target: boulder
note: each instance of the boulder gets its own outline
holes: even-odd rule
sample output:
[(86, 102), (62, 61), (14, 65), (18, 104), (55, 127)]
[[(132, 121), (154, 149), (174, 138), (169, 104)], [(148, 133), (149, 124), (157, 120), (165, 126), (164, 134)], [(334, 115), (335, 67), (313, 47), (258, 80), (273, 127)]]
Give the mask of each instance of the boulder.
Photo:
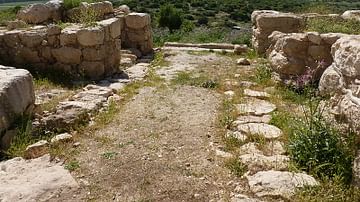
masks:
[(126, 5), (122, 5), (118, 7), (118, 9), (119, 11), (124, 13), (125, 14), (129, 14), (130, 12), (130, 8)]
[(17, 18), (31, 24), (39, 24), (44, 23), (50, 21), (57, 21), (61, 20), (61, 7), (59, 2), (57, 1), (49, 1), (48, 3), (44, 4), (39, 3), (35, 4), (31, 4), (23, 9), (20, 10), (17, 15)]
[[(313, 72), (315, 80), (319, 78), (323, 72), (332, 62), (331, 49), (331, 45), (329, 40), (324, 40), (320, 34), (315, 32), (285, 34), (287, 33), (274, 32), (269, 37), (272, 43), (268, 51), (268, 58), (272, 69), (280, 74), (281, 78), (287, 79), (296, 78), (309, 72)], [(337, 36), (338, 39), (341, 36)]]
[(343, 121), (346, 121), (356, 128), (360, 128), (359, 124), (360, 120), (360, 82), (359, 78), (360, 74), (360, 58), (358, 57), (360, 49), (360, 36), (347, 36), (339, 39), (332, 45), (332, 54), (334, 61), (321, 77), (319, 84), (320, 93), (324, 95), (331, 95), (334, 103), (332, 111), (339, 117), (341, 117)]
[(312, 177), (306, 174), (300, 173), (293, 173), (285, 171), (278, 171), (270, 170), (268, 171), (263, 171), (259, 172), (254, 175), (250, 176), (246, 176), (249, 184), (250, 189), (256, 196), (261, 197), (268, 196), (283, 197), (291, 201), (291, 198), (294, 194), (297, 188), (301, 188), (307, 186), (316, 186), (320, 184)]
[(349, 10), (347, 11), (346, 11), (340, 16), (344, 19), (354, 19), (360, 21), (360, 10)]
[(50, 155), (46, 155), (39, 158), (30, 160), (25, 160), (19, 157), (6, 161), (0, 162), (0, 199), (5, 202), (17, 201), (21, 202), (32, 201), (48, 201), (52, 198), (62, 194), (70, 193), (78, 189), (80, 187), (71, 175), (64, 167), (61, 163), (50, 162)]
[(20, 69), (16, 69), (9, 67), (5, 67), (0, 65), (0, 126), (0, 132), (6, 129), (12, 124), (15, 119), (24, 114), (30, 113), (33, 106), (35, 102), (35, 98), (33, 86), (32, 77), (30, 73), (26, 70)]
[(59, 144), (73, 141), (73, 136), (71, 134), (67, 133), (63, 133), (58, 135), (57, 135), (50, 140), (51, 144)]
[(270, 45), (270, 41), (268, 40), (268, 36), (272, 34), (275, 31), (279, 31), (285, 33), (296, 33), (301, 32), (304, 26), (304, 19), (300, 16), (290, 13), (283, 13), (275, 11), (263, 10), (257, 10), (252, 13), (251, 18), (253, 25), (253, 37), (252, 41), (254, 49), (260, 54), (264, 54)]
[(250, 65), (250, 61), (248, 59), (244, 58), (241, 58), (237, 60), (237, 65), (244, 65), (245, 66)]

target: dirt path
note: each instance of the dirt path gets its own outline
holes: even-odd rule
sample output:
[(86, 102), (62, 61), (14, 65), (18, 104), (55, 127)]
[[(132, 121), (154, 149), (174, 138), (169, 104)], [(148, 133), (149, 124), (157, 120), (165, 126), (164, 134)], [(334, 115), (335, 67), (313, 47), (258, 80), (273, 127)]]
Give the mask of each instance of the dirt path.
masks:
[[(223, 159), (216, 156), (214, 148), (221, 143), (221, 135), (224, 131), (219, 126), (217, 118), (223, 97), (215, 91), (199, 87), (175, 85), (169, 85), (169, 81), (164, 81), (164, 86), (158, 88), (152, 87), (142, 87), (136, 96), (131, 99), (114, 118), (110, 124), (97, 131), (90, 137), (81, 137), (81, 151), (75, 156), (81, 168), (73, 173), (82, 188), (75, 193), (62, 195), (52, 200), (57, 201), (71, 200), (78, 201), (85, 201), (89, 200), (100, 201), (206, 201), (230, 200), (231, 192), (235, 189), (234, 177), (227, 168), (223, 166)], [(177, 71), (192, 69), (208, 61), (224, 59), (213, 54), (196, 56), (182, 53), (177, 56), (173, 55), (168, 58), (169, 63), (165, 71), (158, 70), (159, 74), (168, 80), (174, 77)], [(180, 65), (176, 62), (183, 61)]]

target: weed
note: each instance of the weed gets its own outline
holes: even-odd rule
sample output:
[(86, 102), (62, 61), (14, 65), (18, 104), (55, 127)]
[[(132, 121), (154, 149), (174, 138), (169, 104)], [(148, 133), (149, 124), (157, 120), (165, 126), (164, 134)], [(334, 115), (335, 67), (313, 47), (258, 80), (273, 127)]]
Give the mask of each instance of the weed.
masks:
[(272, 113), (272, 116), (270, 121), (269, 124), (276, 126), (281, 129), (284, 133), (286, 137), (293, 132), (293, 128), (292, 127), (294, 123), (294, 115), (287, 111), (279, 111), (279, 110), (277, 111)]
[(265, 64), (258, 64), (256, 68), (255, 75), (253, 78), (254, 81), (260, 84), (262, 84), (264, 85), (270, 82), (271, 82), (271, 69)]
[(307, 187), (297, 190), (297, 191), (292, 201), (299, 202), (341, 202), (351, 202), (360, 201), (360, 190), (358, 187), (350, 186), (345, 186), (342, 182), (341, 178), (338, 177), (331, 180), (327, 179), (323, 181), (321, 185), (313, 187)]
[(197, 77), (193, 77), (191, 73), (185, 72), (179, 72), (176, 77), (172, 80), (172, 84), (177, 85), (185, 85), (196, 86), (200, 87), (213, 89), (218, 87), (219, 85), (217, 81), (211, 79), (204, 75), (202, 75)]
[(70, 171), (73, 171), (81, 167), (80, 166), (80, 165), (78, 161), (70, 161), (70, 162), (65, 164), (64, 168)]
[(222, 103), (221, 110), (220, 108), (221, 113), (219, 117), (219, 122), (221, 127), (229, 129), (231, 128), (232, 124), (236, 118), (237, 113), (236, 110), (236, 109), (232, 102), (227, 99), (224, 99)]
[(164, 52), (159, 52), (154, 55), (154, 59), (151, 63), (151, 66), (154, 67), (160, 67), (169, 66), (170, 64), (170, 62), (165, 60)]
[(13, 139), (10, 147), (6, 152), (7, 156), (12, 157), (23, 156), (26, 147), (40, 140), (41, 140), (41, 136), (37, 137), (32, 136), (31, 130), (32, 126), (32, 120), (30, 116), (22, 116), (14, 123), (17, 127), (17, 133)]
[(79, 6), (81, 2), (85, 2), (89, 3), (96, 2), (93, 0), (64, 0), (63, 3), (63, 7), (67, 10), (74, 8)]
[(101, 154), (102, 157), (109, 160), (115, 158), (115, 156), (118, 154), (115, 152), (109, 151), (111, 152), (106, 152)]
[(96, 22), (99, 17), (99, 15), (97, 11), (93, 9), (81, 9), (80, 13), (72, 19), (71, 20), (75, 22), (78, 22), (84, 25), (86, 26), (84, 27), (93, 27), (97, 25), (97, 23)]
[(328, 123), (324, 119), (322, 115), (322, 109), (319, 108), (319, 101), (315, 99), (308, 101), (307, 110), (304, 110), (304, 118), (295, 120), (297, 124), (293, 124), (293, 133), (289, 134), (289, 141), (288, 150), (292, 161), (301, 169), (313, 174), (321, 179), (326, 178), (333, 178), (336, 176), (341, 177), (344, 183), (349, 183), (352, 177), (352, 162), (356, 151), (354, 146), (355, 142), (355, 134), (351, 131), (346, 134), (342, 134)]
[(16, 16), (17, 12), (22, 8), (19, 6), (15, 6), (15, 7), (0, 11), (0, 26), (6, 26), (7, 22), (13, 20), (17, 19), (16, 18)]
[(230, 136), (228, 137), (224, 137), (225, 149), (227, 151), (235, 151), (237, 149), (242, 145), (243, 145), (243, 142), (238, 139), (235, 137)]
[(255, 52), (257, 51), (253, 49), (249, 49), (246, 54), (246, 56), (247, 58), (252, 60), (253, 59), (259, 58), (259, 56), (257, 52)]
[(235, 175), (239, 177), (243, 176), (247, 170), (248, 169), (246, 165), (241, 162), (238, 158), (230, 158), (232, 159), (228, 159), (225, 163), (225, 167), (226, 167)]
[[(264, 147), (266, 144), (266, 139), (263, 135), (257, 134), (248, 134), (247, 137), (248, 137), (246, 142), (252, 142), (257, 143), (260, 148), (263, 148), (264, 148)], [(261, 150), (263, 149), (259, 149)]]
[(119, 148), (123, 148), (129, 145), (135, 144), (134, 143), (134, 141), (129, 141), (125, 143), (120, 143), (119, 146)]

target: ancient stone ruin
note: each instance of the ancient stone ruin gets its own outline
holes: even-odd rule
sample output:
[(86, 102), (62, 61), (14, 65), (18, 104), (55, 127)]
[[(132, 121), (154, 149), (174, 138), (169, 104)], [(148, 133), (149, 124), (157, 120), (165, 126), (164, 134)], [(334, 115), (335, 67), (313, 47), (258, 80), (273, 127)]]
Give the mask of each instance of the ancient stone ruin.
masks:
[[(17, 15), (17, 20), (9, 22), (7, 27), (0, 27), (0, 135), (0, 148), (5, 149), (9, 147), (11, 138), (15, 135), (11, 131), (5, 132), (17, 118), (33, 111), (35, 103), (35, 98), (31, 74), (25, 69), (34, 70), (38, 72), (57, 74), (77, 79), (101, 80), (101, 86), (88, 86), (81, 92), (60, 103), (53, 112), (42, 113), (37, 110), (41, 115), (36, 117), (33, 123), (34, 134), (47, 129), (69, 128), (79, 122), (90, 121), (90, 115), (96, 113), (113, 99), (118, 99), (112, 95), (133, 79), (137, 79), (139, 74), (133, 75), (130, 69), (125, 79), (120, 76), (124, 74), (124, 70), (121, 64), (121, 55), (133, 58), (132, 63), (137, 59), (146, 58), (151, 58), (153, 50), (151, 23), (150, 15), (144, 13), (131, 13), (127, 6), (113, 7), (111, 3), (107, 1), (88, 4), (83, 2), (77, 7), (70, 9), (65, 9), (62, 3), (57, 1), (51, 1), (44, 4), (33, 4), (19, 11)], [(95, 18), (89, 22), (83, 21), (82, 16), (89, 12), (96, 12)], [(149, 65), (140, 63), (134, 66), (135, 71), (141, 71)]]

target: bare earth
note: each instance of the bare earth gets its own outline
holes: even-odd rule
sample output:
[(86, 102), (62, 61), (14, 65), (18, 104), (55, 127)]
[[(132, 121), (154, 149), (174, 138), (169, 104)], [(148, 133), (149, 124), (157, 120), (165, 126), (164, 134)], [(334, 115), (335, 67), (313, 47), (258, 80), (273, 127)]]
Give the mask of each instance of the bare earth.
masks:
[[(111, 123), (90, 136), (81, 137), (81, 152), (76, 156), (81, 168), (72, 173), (82, 188), (73, 193), (59, 195), (51, 200), (53, 201), (143, 201), (230, 201), (231, 193), (241, 181), (224, 166), (224, 159), (216, 157), (214, 148), (221, 147), (221, 135), (224, 131), (217, 122), (219, 108), (223, 98), (216, 91), (198, 87), (184, 86), (169, 86), (165, 80), (165, 87), (156, 88), (152, 87), (142, 87), (137, 95), (129, 102), (124, 105)], [(169, 56), (170, 63), (165, 72), (158, 70), (159, 74), (169, 80), (174, 76), (177, 70), (182, 71), (190, 68), (178, 68), (177, 62), (181, 60), (181, 67), (192, 66), (192, 70), (198, 65), (205, 64), (206, 60), (212, 61), (224, 59), (214, 54), (201, 56), (196, 56), (182, 53), (178, 56)], [(193, 63), (197, 60), (200, 64)]]

